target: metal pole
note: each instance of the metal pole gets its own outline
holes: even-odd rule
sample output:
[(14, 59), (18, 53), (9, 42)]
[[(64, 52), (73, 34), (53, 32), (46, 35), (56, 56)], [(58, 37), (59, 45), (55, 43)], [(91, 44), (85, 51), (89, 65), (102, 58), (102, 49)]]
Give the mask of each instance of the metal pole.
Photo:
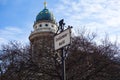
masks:
[[(66, 80), (66, 76), (65, 67), (65, 57), (64, 48), (61, 48), (62, 56), (62, 80)], [(64, 27), (65, 23), (64, 24), (64, 19), (63, 19), (59, 21), (59, 28), (60, 32), (63, 32), (64, 31)]]
[(66, 76), (65, 65), (65, 57), (64, 48), (60, 49), (62, 50), (62, 80), (66, 80)]

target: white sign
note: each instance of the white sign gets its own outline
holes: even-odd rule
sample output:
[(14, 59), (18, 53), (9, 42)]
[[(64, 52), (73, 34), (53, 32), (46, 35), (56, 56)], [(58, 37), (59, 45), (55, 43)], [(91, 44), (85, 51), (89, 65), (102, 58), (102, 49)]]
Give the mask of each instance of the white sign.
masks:
[(55, 50), (57, 50), (69, 44), (70, 44), (71, 38), (70, 40), (71, 36), (71, 29), (69, 29), (71, 28), (67, 29), (54, 37), (54, 46)]

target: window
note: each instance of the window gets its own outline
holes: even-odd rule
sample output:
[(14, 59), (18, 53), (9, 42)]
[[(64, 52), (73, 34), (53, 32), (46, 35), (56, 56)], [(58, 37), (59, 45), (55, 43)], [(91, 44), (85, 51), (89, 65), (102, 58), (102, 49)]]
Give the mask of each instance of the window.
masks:
[(40, 27), (42, 27), (41, 23), (39, 26)]
[(48, 26), (48, 24), (45, 24), (45, 26)]
[(50, 26), (55, 27), (53, 25)]

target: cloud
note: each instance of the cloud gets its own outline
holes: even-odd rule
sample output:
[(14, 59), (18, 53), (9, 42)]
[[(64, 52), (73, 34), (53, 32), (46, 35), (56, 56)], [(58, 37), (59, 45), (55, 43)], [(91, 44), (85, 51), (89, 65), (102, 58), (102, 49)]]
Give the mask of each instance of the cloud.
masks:
[(5, 27), (2, 29), (0, 29), (0, 45), (3, 44), (5, 44), (12, 40), (14, 40), (18, 41), (22, 43), (28, 43), (29, 42), (28, 37), (30, 33), (30, 32), (32, 29), (30, 28), (32, 28), (31, 24), (29, 24), (27, 25), (24, 27), (23, 27), (9, 26)]
[[(118, 0), (75, 0), (77, 1), (73, 0), (61, 0), (61, 3), (56, 5), (56, 10), (58, 10), (54, 13), (57, 14), (63, 14), (63, 15), (65, 19), (67, 24), (69, 24), (73, 25), (73, 27), (78, 29), (81, 26), (79, 25), (85, 26), (89, 29), (94, 32), (98, 32), (96, 33), (101, 36), (106, 36), (103, 34), (107, 33), (108, 33), (108, 34), (112, 40), (114, 40), (113, 37), (114, 39), (116, 35), (120, 35), (120, 14), (119, 16), (120, 12), (120, 1)], [(118, 37), (119, 40), (120, 38), (120, 36), (116, 36)]]
[(4, 43), (7, 42), (4, 38), (0, 38), (0, 43)]
[(0, 35), (3, 36), (13, 36), (17, 34), (15, 33), (19, 34), (23, 32), (22, 31), (21, 29), (17, 27), (13, 27), (9, 26), (10, 27), (5, 27), (4, 29), (0, 29), (0, 33), (1, 31)]
[(0, 33), (1, 31), (0, 35), (15, 35), (17, 32), (18, 34), (22, 33), (22, 30), (21, 29), (17, 27), (13, 27), (9, 26), (10, 27), (5, 27), (4, 29), (0, 29)]

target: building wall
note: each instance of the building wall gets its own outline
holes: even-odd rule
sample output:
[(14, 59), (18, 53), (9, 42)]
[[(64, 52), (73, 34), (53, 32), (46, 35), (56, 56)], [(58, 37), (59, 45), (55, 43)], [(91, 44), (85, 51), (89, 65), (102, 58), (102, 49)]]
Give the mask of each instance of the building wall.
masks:
[(53, 55), (53, 51), (54, 47), (53, 44), (54, 46), (54, 40), (53, 42), (54, 37), (54, 33), (49, 32), (51, 33), (46, 32), (48, 33), (45, 32), (45, 33), (34, 34), (37, 35), (37, 36), (32, 35), (31, 42), (32, 56), (32, 60), (36, 63), (38, 64), (41, 63), (42, 58), (47, 57), (51, 55)]

